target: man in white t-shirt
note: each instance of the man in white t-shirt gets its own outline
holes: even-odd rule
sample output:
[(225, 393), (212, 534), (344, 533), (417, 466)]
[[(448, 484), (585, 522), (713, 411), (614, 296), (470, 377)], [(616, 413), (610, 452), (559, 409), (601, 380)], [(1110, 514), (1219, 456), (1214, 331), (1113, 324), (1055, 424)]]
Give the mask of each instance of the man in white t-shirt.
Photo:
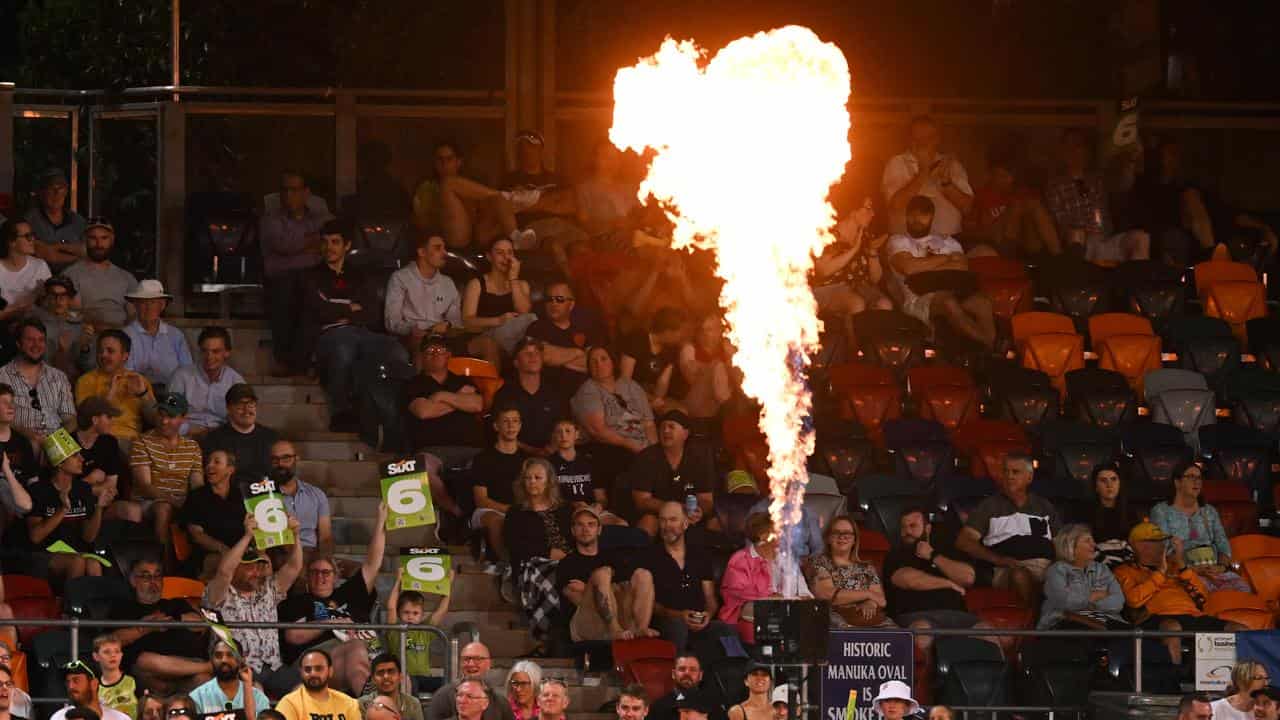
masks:
[(67, 694), (73, 705), (63, 708), (52, 715), (50, 720), (65, 720), (69, 710), (75, 707), (89, 708), (102, 720), (130, 720), (129, 716), (101, 703), (99, 696), (99, 670), (93, 661), (75, 660), (65, 668), (65, 679)]
[(888, 242), (886, 251), (892, 273), (892, 287), (897, 291), (903, 311), (933, 326), (934, 319), (945, 319), (954, 330), (989, 349), (993, 346), (996, 334), (992, 303), (984, 294), (975, 291), (966, 295), (957, 291), (942, 289), (920, 292), (912, 290), (907, 278), (922, 273), (945, 271), (967, 271), (967, 258), (959, 242), (947, 235), (930, 232), (930, 227), (935, 226), (933, 201), (923, 196), (915, 196), (906, 205), (906, 234), (893, 235)]
[(899, 234), (906, 231), (906, 207), (911, 198), (922, 195), (932, 200), (936, 209), (931, 230), (934, 235), (953, 236), (962, 230), (962, 219), (972, 205), (974, 194), (963, 165), (953, 156), (939, 153), (940, 133), (937, 123), (927, 116), (918, 116), (910, 123), (910, 146), (907, 151), (890, 159), (886, 165), (882, 180), (882, 187), (889, 209), (888, 217), (890, 234)]

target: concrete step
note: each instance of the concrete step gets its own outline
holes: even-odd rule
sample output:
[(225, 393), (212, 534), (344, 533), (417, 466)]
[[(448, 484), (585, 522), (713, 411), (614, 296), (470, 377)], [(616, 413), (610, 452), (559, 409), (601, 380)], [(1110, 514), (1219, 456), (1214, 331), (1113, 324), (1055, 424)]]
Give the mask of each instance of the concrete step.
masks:
[(265, 402), (260, 399), (258, 406), (258, 421), (278, 431), (286, 437), (298, 437), (306, 433), (327, 432), (329, 425), (329, 413), (327, 405), (302, 402), (277, 403)]
[(327, 436), (344, 435), (346, 437), (323, 437), (318, 434), (308, 433), (301, 437), (295, 437), (295, 447), (304, 459), (312, 461), (352, 461), (363, 460), (373, 456), (373, 450), (353, 435), (326, 433)]
[(355, 497), (331, 497), (329, 501), (331, 514), (334, 518), (363, 519), (371, 520), (376, 518), (380, 501), (376, 484), (371, 484), (370, 491), (374, 494)]
[[(299, 448), (303, 458), (300, 462), (299, 472), (301, 477), (329, 492), (339, 488), (349, 488), (367, 491), (370, 496), (380, 495), (378, 464), (370, 460), (360, 460), (316, 457)], [(347, 451), (353, 455), (359, 449), (348, 446)], [(329, 449), (327, 445), (316, 445), (321, 449)], [(297, 443), (302, 446), (308, 443)]]
[[(513, 629), (504, 629), (484, 627), (480, 629), (480, 639), (489, 649), (492, 656), (500, 656), (521, 657), (532, 651), (536, 646), (528, 630), (523, 628)], [(493, 687), (502, 687), (503, 678), (499, 678), (498, 684)]]
[(261, 382), (253, 385), (260, 404), (269, 404), (325, 405), (327, 401), (323, 391), (318, 385), (308, 384), (295, 384), (268, 382)]
[(465, 622), (473, 623), (482, 628), (493, 627), (507, 629), (523, 627), (518, 613), (515, 609), (505, 610), (466, 610), (456, 611), (451, 608), (444, 618), (443, 623), (445, 627), (451, 627), (455, 624)]

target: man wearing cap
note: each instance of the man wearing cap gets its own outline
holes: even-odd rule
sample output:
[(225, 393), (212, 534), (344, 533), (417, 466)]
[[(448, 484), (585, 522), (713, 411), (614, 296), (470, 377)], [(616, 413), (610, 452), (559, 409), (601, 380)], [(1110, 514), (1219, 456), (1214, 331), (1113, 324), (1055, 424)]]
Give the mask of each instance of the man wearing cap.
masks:
[(18, 347), (17, 356), (0, 369), (0, 382), (13, 387), (16, 414), (12, 427), (38, 447), (42, 445), (46, 436), (59, 428), (72, 426), (75, 418), (74, 398), (67, 375), (42, 361), (46, 350), (46, 330), (38, 320), (28, 317), (18, 321), (14, 331)]
[(85, 247), (82, 241), (82, 235), (87, 225), (84, 218), (68, 207), (69, 184), (65, 173), (60, 168), (50, 168), (41, 174), (38, 183), (37, 197), (38, 203), (28, 211), (24, 218), (30, 224), (38, 239), (36, 254), (56, 269), (69, 265), (85, 255)]
[(905, 717), (920, 713), (920, 706), (911, 696), (911, 690), (903, 681), (892, 680), (881, 684), (879, 691), (872, 704), (876, 711), (886, 720), (901, 720)]
[(44, 444), (45, 455), (54, 470), (49, 479), (38, 481), (29, 488), (33, 506), (26, 518), (28, 536), (33, 548), (46, 548), (59, 541), (73, 548), (77, 553), (53, 553), (48, 556), (49, 572), (64, 579), (85, 575), (100, 575), (102, 566), (77, 554), (91, 551), (100, 531), (104, 509), (115, 499), (116, 490), (106, 486), (96, 498), (92, 488), (79, 478), (83, 472), (81, 448), (66, 430), (59, 430), (47, 437)]
[[(678, 702), (689, 694), (699, 692), (704, 676), (701, 662), (697, 656), (690, 653), (678, 651), (673, 664), (671, 675), (675, 690), (652, 702), (648, 716), (654, 720), (676, 720), (678, 716), (676, 706)], [(713, 704), (709, 713), (711, 720), (725, 720), (726, 716), (724, 710), (717, 704)]]
[(568, 393), (544, 371), (545, 342), (531, 336), (527, 336), (517, 342), (513, 350), (512, 358), (515, 374), (498, 391), (494, 398), (494, 406), (513, 406), (520, 410), (522, 423), (518, 442), (523, 452), (533, 456), (546, 456), (552, 444), (553, 427), (559, 419), (569, 417)]
[[(247, 513), (244, 517), (244, 535), (221, 558), (216, 573), (206, 586), (201, 605), (218, 611), (225, 622), (279, 623), (277, 607), (285, 598), (303, 568), (302, 546), (299, 542), (289, 546), (287, 559), (273, 574), (271, 564), (266, 556), (251, 548), (257, 523), (253, 515)], [(280, 633), (273, 629), (253, 629), (236, 628), (231, 632), (245, 661), (266, 690), (277, 697), (292, 689), (301, 680), (296, 668), (283, 662), (281, 654)], [(289, 525), (297, 538), (298, 524), (296, 517), (290, 516)]]
[(129, 369), (141, 372), (156, 388), (163, 388), (179, 367), (193, 365), (193, 359), (185, 336), (181, 330), (163, 321), (161, 316), (173, 296), (165, 292), (163, 285), (158, 280), (148, 279), (142, 281), (135, 290), (126, 294), (125, 298), (131, 302), (137, 318), (124, 329), (134, 344), (126, 365)]
[(129, 716), (102, 703), (99, 696), (99, 671), (97, 665), (91, 660), (81, 660), (77, 659), (65, 667), (65, 685), (68, 697), (73, 704), (56, 711), (49, 720), (66, 720), (69, 711), (74, 707), (85, 708), (92, 711), (102, 720), (131, 720)]
[(227, 710), (244, 710), (246, 718), (257, 718), (257, 711), (271, 707), (268, 697), (253, 684), (253, 671), (244, 661), (238, 650), (224, 640), (216, 639), (211, 644), (210, 655), (213, 677), (190, 692), (190, 696), (200, 713), (218, 713)]
[(144, 417), (150, 417), (155, 405), (156, 396), (150, 381), (140, 373), (127, 368), (133, 346), (133, 342), (129, 335), (118, 329), (108, 329), (97, 334), (97, 367), (81, 375), (76, 384), (76, 398), (79, 403), (91, 397), (103, 397), (117, 409), (111, 425), (112, 435), (128, 444), (141, 435)]
[(656, 535), (658, 530), (658, 513), (665, 502), (685, 503), (690, 494), (696, 498), (696, 507), (689, 519), (689, 525), (702, 525), (704, 520), (706, 529), (716, 530), (720, 526), (712, 512), (715, 472), (712, 454), (706, 444), (689, 440), (691, 420), (683, 410), (669, 410), (658, 417), (658, 430), (659, 442), (646, 448), (637, 454), (625, 476), (624, 487), (630, 487), (633, 500), (639, 519), (633, 524), (651, 535)]
[(60, 275), (72, 281), (79, 292), (79, 306), (83, 315), (85, 335), (91, 339), (95, 332), (105, 327), (123, 328), (127, 323), (131, 309), (124, 297), (138, 288), (138, 281), (131, 273), (114, 264), (110, 259), (115, 240), (114, 228), (104, 220), (97, 219), (84, 229), (85, 257), (77, 261), (63, 271)]
[(77, 293), (74, 283), (66, 276), (56, 276), (44, 281), (43, 304), (33, 310), (32, 315), (45, 325), (47, 333), (45, 361), (64, 372), (70, 378), (78, 378), (82, 372), (91, 369), (93, 362), (93, 343), (84, 333), (84, 324), (81, 318), (70, 313)]
[(225, 423), (227, 418), (226, 395), (231, 387), (245, 382), (241, 374), (226, 364), (232, 349), (231, 335), (227, 329), (219, 326), (209, 326), (200, 331), (197, 342), (201, 357), (199, 365), (187, 365), (179, 367), (168, 381), (168, 391), (180, 393), (187, 397), (190, 407), (188, 422), (184, 435), (197, 439)]
[(275, 362), (274, 374), (291, 375), (303, 366), (303, 355), (299, 347), (302, 338), (299, 323), (302, 272), (320, 263), (318, 234), (322, 226), (333, 217), (326, 208), (313, 206), (308, 182), (300, 172), (287, 171), (281, 175), (280, 206), (264, 212), (259, 224), (265, 278), (264, 285)]
[(216, 450), (225, 450), (234, 454), (237, 459), (237, 469), (240, 475), (253, 480), (260, 479), (269, 473), (271, 466), (271, 448), (279, 439), (279, 434), (273, 429), (257, 423), (258, 399), (252, 385), (242, 382), (230, 386), (226, 391), (224, 398), (227, 422), (207, 433), (202, 440), (202, 448), (206, 454)]
[(393, 273), (388, 281), (384, 311), (385, 326), (388, 332), (401, 338), (411, 352), (417, 352), (428, 334), (444, 334), (452, 327), (460, 327), (462, 323), (460, 295), (453, 280), (442, 272), (447, 260), (447, 250), (442, 232), (433, 228), (416, 230), (414, 263), (406, 266)]
[[(1170, 537), (1148, 519), (1132, 527), (1129, 536), (1129, 544), (1134, 550), (1134, 560), (1118, 565), (1113, 571), (1124, 593), (1127, 609), (1134, 616), (1135, 624), (1143, 628), (1172, 631), (1218, 632), (1244, 630), (1243, 626), (1204, 615), (1203, 609), (1209, 594), (1207, 587), (1195, 571), (1184, 566), (1183, 558), (1168, 541)], [(1164, 638), (1174, 664), (1181, 663), (1181, 639)]]
[(774, 688), (771, 694), (771, 704), (773, 711), (773, 716), (774, 720), (788, 720), (789, 716), (789, 706), (790, 700), (788, 695), (791, 689), (790, 685), (781, 685)]
[(674, 706), (679, 720), (707, 720), (718, 708), (710, 693), (699, 689), (691, 689), (677, 694)]
[(156, 542), (167, 547), (170, 537), (170, 526), (176, 511), (182, 507), (190, 489), (203, 483), (201, 449), (195, 441), (181, 436), (180, 430), (186, 419), (188, 405), (185, 397), (177, 393), (166, 393), (156, 402), (157, 426), (138, 437), (131, 447), (129, 464), (133, 472), (133, 494), (136, 502), (140, 502), (143, 511), (153, 516)]
[[(105, 398), (93, 395), (77, 405), (77, 430), (71, 435), (82, 449), (81, 454), (83, 463), (82, 478), (94, 491), (95, 495), (100, 495), (106, 487), (118, 489), (118, 477), (126, 471), (120, 444), (111, 432), (111, 422), (120, 412)], [(116, 511), (126, 503), (120, 502), (108, 509), (116, 516), (131, 520)]]
[(649, 626), (652, 619), (654, 598), (653, 576), (646, 568), (630, 568), (622, 556), (622, 550), (602, 551), (599, 546), (602, 519), (591, 505), (584, 505), (573, 511), (571, 532), (574, 540), (574, 550), (561, 559), (556, 569), (555, 584), (569, 604), (562, 604), (562, 608), (574, 607), (570, 624), (570, 636), (576, 642), (655, 637), (658, 633)]
[(515, 140), (516, 168), (504, 176), (499, 186), (511, 203), (521, 227), (532, 227), (539, 238), (573, 228), (576, 236), (585, 237), (585, 233), (560, 218), (574, 218), (577, 210), (576, 194), (564, 184), (559, 175), (547, 169), (544, 160), (545, 141), (541, 133), (533, 130), (525, 130), (518, 133)]
[[(1272, 685), (1268, 685), (1251, 692), (1254, 703), (1253, 710), (1253, 720), (1280, 720), (1280, 689)], [(1187, 720), (1180, 715), (1178, 720)]]

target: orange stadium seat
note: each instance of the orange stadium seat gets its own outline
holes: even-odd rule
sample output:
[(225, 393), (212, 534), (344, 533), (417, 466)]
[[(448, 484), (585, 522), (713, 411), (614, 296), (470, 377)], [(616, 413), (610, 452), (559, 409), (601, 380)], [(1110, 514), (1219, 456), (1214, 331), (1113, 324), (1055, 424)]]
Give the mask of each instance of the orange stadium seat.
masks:
[(490, 409), (496, 392), (503, 386), (504, 382), (498, 371), (497, 367), (487, 361), (476, 358), (464, 357), (454, 357), (449, 360), (448, 367), (449, 372), (467, 377), (473, 382), (480, 391), (483, 398), (485, 411)]
[(953, 437), (953, 442), (958, 452), (968, 456), (969, 474), (974, 477), (1000, 477), (1003, 470), (1004, 457), (1011, 452), (1030, 454), (1032, 449), (1022, 425), (1010, 421), (978, 419), (959, 426)]
[(1143, 393), (1143, 377), (1147, 371), (1161, 368), (1161, 340), (1155, 333), (1149, 320), (1139, 315), (1123, 313), (1105, 313), (1089, 317), (1088, 324), (1092, 349), (1098, 356), (1098, 368), (1119, 372), (1140, 397)]
[(1194, 268), (1194, 278), (1198, 295), (1202, 301), (1207, 300), (1209, 287), (1221, 282), (1257, 282), (1259, 278), (1257, 274), (1250, 265), (1223, 259), (1213, 259), (1197, 264)]
[(841, 416), (847, 419), (854, 419), (862, 425), (869, 438), (883, 446), (883, 423), (901, 417), (902, 393), (891, 368), (859, 364), (834, 365), (830, 370), (831, 392), (839, 399)]
[(1011, 320), (1012, 332), (1020, 362), (1023, 366), (1044, 372), (1062, 397), (1066, 396), (1065, 376), (1067, 372), (1084, 367), (1084, 338), (1077, 333), (1069, 316), (1055, 313), (1037, 312), (1015, 314)]
[(921, 418), (938, 421), (950, 433), (963, 423), (979, 418), (980, 402), (978, 389), (968, 371), (955, 367), (937, 365), (913, 367), (907, 371), (908, 392), (917, 400)]
[(1022, 263), (1015, 260), (994, 256), (969, 258), (969, 268), (977, 277), (979, 289), (991, 299), (995, 315), (1007, 322), (1013, 315), (1032, 310), (1034, 295), (1031, 282)]
[(859, 558), (863, 561), (872, 564), (876, 569), (878, 573), (882, 573), (884, 560), (890, 549), (889, 541), (883, 533), (859, 526), (858, 531), (859, 542), (858, 549)]
[(1280, 600), (1280, 557), (1258, 557), (1243, 561), (1242, 564), (1258, 596), (1273, 606)]
[(674, 688), (671, 674), (677, 650), (674, 644), (668, 641), (654, 638), (642, 638), (629, 640), (614, 640), (611, 650), (616, 670), (622, 677), (624, 683), (639, 683), (645, 686), (651, 697), (660, 697), (670, 692)]
[(162, 593), (162, 599), (182, 599), (200, 601), (203, 595), (205, 583), (185, 577), (167, 576), (163, 578)]
[(1243, 345), (1248, 344), (1247, 329), (1247, 321), (1267, 316), (1265, 290), (1261, 283), (1255, 281), (1225, 281), (1215, 283), (1208, 288), (1207, 296), (1204, 302), (1204, 314), (1209, 317), (1219, 318), (1227, 322), (1237, 340)]
[(1258, 557), (1280, 557), (1280, 537), (1260, 534), (1243, 534), (1230, 538), (1230, 544), (1232, 552), (1232, 559), (1239, 563)]
[(1237, 591), (1218, 591), (1208, 595), (1203, 611), (1207, 615), (1229, 622), (1239, 623), (1251, 630), (1269, 630), (1275, 627), (1274, 615), (1264, 599), (1255, 594)]

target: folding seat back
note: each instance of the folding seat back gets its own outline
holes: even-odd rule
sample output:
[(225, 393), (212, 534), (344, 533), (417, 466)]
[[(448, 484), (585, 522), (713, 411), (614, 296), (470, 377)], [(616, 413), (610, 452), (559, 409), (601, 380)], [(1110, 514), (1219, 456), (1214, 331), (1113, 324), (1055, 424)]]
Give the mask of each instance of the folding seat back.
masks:
[(486, 410), (492, 407), (493, 398), (505, 382), (499, 373), (498, 368), (491, 363), (481, 359), (468, 357), (454, 357), (449, 360), (448, 367), (449, 372), (468, 377), (479, 389), (483, 399), (483, 405)]
[(890, 368), (899, 373), (924, 361), (924, 342), (930, 333), (929, 327), (918, 319), (901, 312), (892, 310), (868, 310), (853, 316), (853, 324), (864, 354), (871, 362)]
[[(1236, 495), (1241, 492), (1245, 493), (1245, 499), (1254, 499), (1261, 503), (1269, 502), (1271, 481), (1270, 474), (1275, 442), (1266, 434), (1245, 426), (1224, 423), (1203, 426), (1199, 431), (1201, 452), (1206, 459), (1205, 494), (1207, 500), (1211, 494), (1228, 499), (1239, 499)], [(1226, 497), (1211, 488), (1219, 485), (1228, 486)]]
[(1261, 597), (1252, 593), (1226, 590), (1213, 592), (1207, 598), (1203, 610), (1205, 614), (1229, 622), (1235, 622), (1245, 626), (1250, 630), (1269, 630), (1275, 627), (1273, 612)]
[(1071, 286), (1061, 285), (1053, 289), (1049, 298), (1051, 308), (1071, 318), (1076, 328), (1083, 330), (1089, 317), (1095, 314), (1107, 312), (1109, 308), (1108, 288), (1104, 283)]
[(676, 649), (673, 643), (655, 638), (641, 638), (643, 639), (617, 640), (612, 642), (611, 653), (615, 666), (615, 671), (627, 682), (643, 683), (650, 692), (655, 691), (669, 692), (671, 688), (658, 677), (660, 673), (647, 671), (656, 668), (665, 668), (667, 677), (670, 678), (670, 671), (674, 663)]
[(894, 420), (885, 424), (885, 444), (893, 457), (898, 477), (910, 479), (931, 490), (937, 479), (954, 469), (955, 452), (947, 438), (944, 426), (932, 420), (910, 418)]
[(1040, 459), (1034, 482), (1042, 494), (1066, 500), (1079, 500), (1090, 496), (1089, 478), (1094, 467), (1114, 460), (1117, 454), (1118, 437), (1115, 432), (1084, 423), (1065, 421), (1060, 421), (1044, 426), (1041, 438)]
[[(998, 629), (1025, 630), (1034, 628), (1034, 613), (1030, 608), (1020, 607), (990, 607), (978, 610), (977, 615), (985, 625)], [(1012, 635), (997, 635), (997, 641), (1005, 657), (1016, 657), (1024, 637)]]
[(979, 280), (988, 279), (1021, 279), (1029, 277), (1025, 265), (1020, 261), (1000, 256), (991, 255), (976, 257), (968, 259), (968, 269), (978, 276)]
[(979, 276), (977, 288), (991, 300), (994, 316), (1008, 322), (1015, 314), (1032, 311), (1034, 305), (1034, 294), (1032, 282), (1028, 277), (1014, 278), (991, 278)]
[(1084, 367), (1083, 349), (1084, 343), (1083, 337), (1077, 334), (1053, 333), (1033, 335), (1018, 343), (1020, 362), (1026, 367), (1043, 372), (1050, 377), (1054, 387), (1059, 391), (1060, 396), (1065, 395), (1065, 374)]
[(1084, 368), (1067, 373), (1068, 405), (1075, 417), (1081, 420), (1100, 427), (1113, 429), (1136, 420), (1138, 411), (1137, 400), (1125, 377), (1113, 370), (1098, 368)]
[(1280, 558), (1280, 537), (1255, 533), (1238, 535), (1230, 538), (1231, 554), (1233, 561), (1240, 563), (1259, 557), (1275, 557)]
[[(1228, 536), (1239, 534), (1246, 534), (1258, 531), (1258, 505), (1251, 499), (1241, 500), (1236, 499), (1232, 500), (1220, 500), (1212, 502), (1218, 513), (1224, 529)], [(1211, 486), (1205, 485), (1206, 490)]]
[(1015, 340), (1020, 342), (1034, 335), (1049, 334), (1075, 334), (1076, 330), (1069, 317), (1059, 313), (1037, 312), (1020, 313), (1011, 319), (1012, 334)]
[(1280, 600), (1280, 557), (1264, 556), (1245, 560), (1242, 564), (1254, 588), (1256, 594), (1266, 602), (1273, 603)]
[(1178, 428), (1183, 434), (1184, 440), (1197, 456), (1200, 452), (1200, 439), (1199, 432), (1202, 427), (1216, 422), (1216, 406), (1214, 393), (1206, 389), (1169, 389), (1150, 399), (1151, 417), (1154, 422), (1167, 424)]
[(1246, 322), (1246, 328), (1249, 352), (1254, 355), (1260, 366), (1271, 372), (1280, 372), (1280, 316), (1274, 315), (1251, 319)]
[(1090, 336), (1093, 350), (1097, 353), (1100, 368), (1114, 370), (1121, 373), (1138, 394), (1142, 392), (1142, 377), (1145, 372), (1161, 367), (1161, 342), (1152, 329), (1150, 322), (1145, 317), (1122, 313), (1106, 313), (1089, 318)]
[(838, 398), (842, 418), (855, 420), (865, 429), (869, 438), (882, 445), (882, 427), (885, 422), (901, 416), (902, 392), (891, 370), (873, 365), (849, 364), (831, 367), (830, 380), (832, 393)]
[(1118, 268), (1116, 274), (1117, 281), (1116, 286), (1124, 290), (1129, 310), (1147, 318), (1157, 332), (1161, 332), (1173, 316), (1181, 314), (1185, 299), (1185, 289), (1180, 271), (1159, 261), (1140, 260), (1124, 263)]
[(937, 365), (911, 368), (907, 374), (908, 390), (917, 403), (921, 417), (939, 422), (949, 431), (953, 431), (962, 423), (979, 417), (980, 401), (977, 387), (968, 371), (954, 367)]
[(1008, 681), (1009, 677), (1008, 667), (1000, 647), (983, 639), (968, 637), (939, 637), (934, 645), (938, 673), (934, 701), (941, 704), (969, 706), (996, 706), (1008, 704), (1009, 699)]
[(1273, 436), (1280, 434), (1280, 375), (1255, 368), (1245, 367), (1223, 378), (1223, 394), (1236, 424), (1244, 425)]
[(1003, 471), (1003, 462), (1006, 455), (1012, 452), (1028, 454), (1033, 450), (1021, 425), (1007, 421), (979, 419), (962, 425), (953, 436), (953, 440), (959, 453), (968, 457), (969, 473), (975, 477), (1000, 477)]
[(1267, 316), (1265, 290), (1261, 283), (1256, 281), (1236, 282), (1227, 281), (1215, 283), (1209, 287), (1204, 305), (1204, 315), (1224, 319), (1231, 328), (1234, 336), (1243, 344), (1247, 344), (1247, 321)]
[(890, 544), (885, 534), (876, 530), (858, 526), (858, 552), (860, 560), (871, 564), (875, 567), (878, 573), (882, 573), (885, 558), (890, 550)]
[(990, 477), (971, 477), (960, 475), (950, 475), (942, 480), (938, 485), (938, 500), (939, 508), (944, 511), (954, 511), (959, 515), (965, 513), (983, 499), (997, 493), (997, 488)]
[(1092, 316), (1088, 319), (1088, 324), (1091, 346), (1096, 351), (1100, 344), (1115, 336), (1133, 335), (1148, 336), (1155, 334), (1150, 321), (1146, 318), (1139, 315), (1124, 313), (1105, 313)]
[(54, 592), (46, 579), (37, 577), (19, 574), (5, 574), (0, 578), (3, 582), (4, 594), (6, 598), (44, 597), (53, 598)]
[(1197, 264), (1194, 269), (1194, 279), (1198, 295), (1202, 301), (1207, 300), (1209, 289), (1216, 284), (1223, 282), (1257, 282), (1259, 278), (1253, 268), (1246, 264), (1227, 260), (1220, 260), (1214, 259)]
[(1030, 704), (1049, 706), (1068, 705), (1089, 694), (1091, 677), (1093, 671), (1092, 652), (1089, 641), (1076, 638), (1029, 638), (1021, 645), (1019, 657), (1022, 676), (1018, 684), (1021, 690), (1021, 700)]
[(1057, 418), (1059, 414), (1060, 396), (1048, 375), (1040, 371), (1024, 367), (1011, 367), (991, 379), (991, 397), (996, 413), (1000, 418), (1018, 423), (1026, 430), (1033, 431), (1042, 423)]
[(1121, 436), (1121, 447), (1127, 469), (1129, 487), (1125, 490), (1131, 498), (1147, 501), (1162, 500), (1172, 497), (1173, 488), (1172, 479), (1173, 469), (1182, 463), (1190, 461), (1193, 457), (1191, 449), (1185, 442), (1181, 431), (1173, 426), (1161, 423), (1139, 423), (1123, 429)]

